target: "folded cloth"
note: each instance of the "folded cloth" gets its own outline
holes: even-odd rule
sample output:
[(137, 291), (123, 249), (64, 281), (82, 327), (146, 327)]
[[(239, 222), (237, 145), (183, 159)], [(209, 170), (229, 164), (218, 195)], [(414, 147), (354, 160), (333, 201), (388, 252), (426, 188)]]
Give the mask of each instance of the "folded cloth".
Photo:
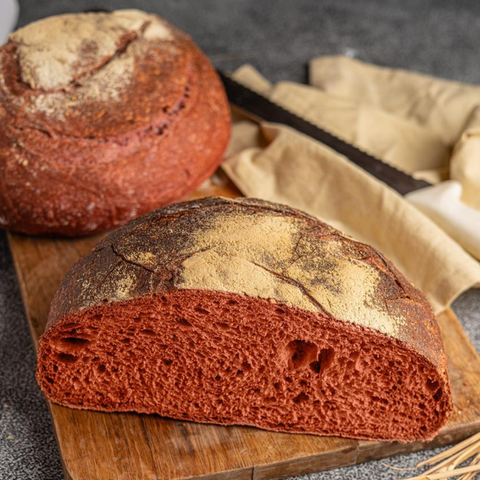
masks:
[[(359, 240), (373, 245), (391, 259), (416, 286), (425, 292), (437, 313), (446, 308), (460, 293), (471, 287), (480, 285), (480, 265), (435, 224), (394, 191), (328, 147), (287, 127), (271, 124), (258, 125), (243, 117), (235, 115), (232, 138), (223, 169), (244, 195), (287, 204), (302, 209)], [(404, 120), (396, 118), (388, 113), (368, 108), (360, 110), (352, 107), (352, 103), (333, 98), (313, 88), (284, 83), (272, 87), (253, 67), (246, 66), (239, 69), (233, 76), (240, 82), (314, 122), (331, 128), (339, 135), (363, 147), (368, 144), (369, 150), (378, 154), (388, 154), (390, 163), (399, 163), (402, 157), (397, 156), (395, 142), (400, 142), (405, 149), (418, 156), (423, 171), (441, 170), (448, 155), (445, 144), (438, 136), (418, 125), (404, 127), (409, 131), (416, 131), (414, 136), (398, 133), (397, 128)], [(384, 124), (377, 127), (373, 122), (371, 128), (381, 132), (388, 141), (376, 143), (374, 134), (364, 125), (365, 119), (381, 119)], [(433, 154), (426, 160), (417, 153), (417, 148), (428, 154), (428, 149), (420, 145), (420, 136), (443, 158), (437, 161)]]
[[(402, 70), (380, 67), (364, 63), (352, 58), (337, 56), (315, 58), (310, 64), (310, 83), (324, 94), (360, 105), (364, 108), (371, 108), (389, 114), (427, 132), (435, 137), (454, 152), (449, 161), (450, 179), (459, 181), (463, 187), (462, 201), (475, 208), (480, 209), (480, 86), (469, 85)], [(404, 155), (398, 166), (410, 172), (412, 163), (408, 155)], [(420, 170), (424, 169), (419, 159), (415, 158), (414, 163), (418, 165)], [(444, 160), (439, 158), (439, 166)], [(436, 177), (429, 177), (430, 182)], [(416, 176), (422, 176), (419, 171)]]
[(472, 113), (459, 140), (455, 144), (450, 163), (450, 178), (460, 182), (463, 188), (462, 201), (475, 208), (480, 210), (480, 104)]

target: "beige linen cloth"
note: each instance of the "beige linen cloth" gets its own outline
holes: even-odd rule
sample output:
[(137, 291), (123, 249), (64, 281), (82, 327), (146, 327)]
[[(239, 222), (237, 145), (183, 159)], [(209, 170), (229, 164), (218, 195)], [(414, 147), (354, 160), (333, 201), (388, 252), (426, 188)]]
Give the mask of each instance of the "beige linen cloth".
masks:
[[(287, 127), (271, 124), (258, 125), (244, 117), (234, 115), (233, 132), (223, 169), (244, 195), (286, 204), (303, 210), (361, 241), (373, 245), (393, 261), (412, 283), (426, 293), (436, 313), (442, 312), (460, 293), (473, 286), (480, 286), (480, 264), (435, 224), (398, 194), (328, 147)], [(465, 191), (464, 202), (480, 209), (480, 88), (439, 80), (413, 73), (385, 69), (342, 57), (322, 57), (311, 62), (311, 86), (282, 82), (273, 86), (251, 66), (243, 66), (232, 75), (236, 80), (265, 95), (283, 106), (409, 173), (434, 183), (447, 178), (454, 178), (462, 183)]]

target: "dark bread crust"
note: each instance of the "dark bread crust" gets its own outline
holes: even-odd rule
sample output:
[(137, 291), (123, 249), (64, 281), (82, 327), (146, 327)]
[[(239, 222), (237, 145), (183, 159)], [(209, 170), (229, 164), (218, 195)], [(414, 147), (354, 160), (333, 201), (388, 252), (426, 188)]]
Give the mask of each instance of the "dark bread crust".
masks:
[[(371, 247), (354, 241), (329, 226), (302, 212), (285, 206), (253, 199), (234, 199), (209, 198), (192, 202), (176, 204), (148, 214), (115, 231), (99, 243), (92, 253), (81, 259), (64, 279), (52, 303), (46, 332), (41, 340), (38, 357), (37, 378), (43, 390), (51, 400), (74, 407), (113, 410), (130, 410), (176, 416), (169, 406), (107, 404), (83, 397), (80, 404), (61, 395), (46, 378), (51, 375), (58, 343), (68, 329), (95, 324), (97, 329), (121, 316), (120, 311), (142, 310), (146, 304), (157, 303), (165, 318), (172, 309), (161, 302), (180, 304), (182, 296), (195, 295), (202, 300), (230, 295), (231, 302), (259, 304), (259, 311), (271, 308), (273, 313), (279, 304), (291, 317), (301, 317), (308, 326), (296, 333), (307, 346), (319, 341), (318, 333), (300, 334), (314, 324), (322, 325), (325, 330), (339, 326), (343, 334), (369, 338), (368, 345), (378, 342), (403, 352), (398, 358), (389, 351), (382, 355), (394, 364), (401, 357), (415, 359), (411, 370), (416, 372), (416, 388), (434, 397), (430, 404), (422, 402), (434, 419), (420, 431), (401, 432), (394, 429), (375, 434), (368, 430), (344, 431), (345, 435), (363, 438), (394, 438), (404, 441), (432, 437), (445, 422), (453, 409), (442, 340), (436, 320), (426, 298), (382, 255)], [(329, 433), (318, 425), (292, 425), (282, 428), (248, 417), (227, 417), (219, 423), (245, 423), (271, 429), (329, 434), (343, 434), (339, 430)], [(216, 422), (211, 415), (188, 412), (180, 418)], [(372, 289), (354, 290), (360, 281), (368, 285), (373, 277)], [(154, 331), (163, 322), (161, 314), (147, 330)], [(201, 320), (176, 312), (191, 321), (208, 325), (208, 318)], [(260, 232), (272, 235), (255, 237)], [(124, 329), (119, 319), (118, 330)]]
[[(99, 232), (121, 224), (146, 212), (180, 199), (192, 191), (214, 172), (221, 160), (230, 135), (230, 116), (228, 104), (221, 82), (209, 61), (188, 36), (162, 20), (170, 35), (167, 39), (144, 38), (141, 31), (127, 32), (119, 38), (116, 52), (101, 65), (95, 67), (64, 88), (48, 91), (33, 87), (22, 79), (19, 60), (19, 42), (12, 39), (0, 49), (0, 227), (28, 234), (56, 234), (74, 236)], [(95, 75), (125, 59), (132, 59), (131, 74), (115, 99), (92, 97), (88, 89), (97, 81)], [(151, 23), (160, 17), (148, 16), (145, 25)], [(88, 14), (107, 18), (109, 14)], [(117, 85), (106, 85), (106, 89), (116, 89)]]

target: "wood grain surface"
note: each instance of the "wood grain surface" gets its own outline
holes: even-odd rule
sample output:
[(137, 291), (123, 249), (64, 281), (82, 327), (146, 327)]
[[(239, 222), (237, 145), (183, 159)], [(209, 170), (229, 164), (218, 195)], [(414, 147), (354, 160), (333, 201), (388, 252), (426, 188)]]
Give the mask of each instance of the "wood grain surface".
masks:
[[(454, 415), (433, 442), (402, 445), (395, 442), (374, 442), (308, 435), (275, 433), (248, 427), (226, 427), (165, 419), (154, 415), (116, 414), (79, 411), (52, 404), (49, 405), (66, 477), (73, 480), (173, 480), (197, 478), (204, 480), (265, 480), (309, 473), (433, 447), (458, 441), (480, 430), (480, 358), (463, 330), (459, 321), (450, 309), (438, 317), (447, 354), (455, 407)], [(102, 236), (97, 236), (78, 239), (48, 239), (9, 234), (9, 241), (27, 316), (35, 348), (46, 324), (50, 301), (65, 274), (80, 257), (90, 251)], [(234, 197), (241, 195), (222, 174), (216, 174), (211, 180), (203, 185), (191, 198), (217, 195)]]

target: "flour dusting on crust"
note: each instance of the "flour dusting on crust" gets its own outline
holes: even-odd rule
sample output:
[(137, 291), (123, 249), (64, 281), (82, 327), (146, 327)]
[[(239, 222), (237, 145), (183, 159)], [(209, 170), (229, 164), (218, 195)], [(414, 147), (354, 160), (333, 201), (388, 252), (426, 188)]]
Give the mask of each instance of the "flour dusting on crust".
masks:
[[(73, 14), (56, 16), (35, 22), (11, 34), (9, 39), (16, 45), (22, 80), (34, 89), (49, 91), (67, 88), (72, 82), (100, 68), (108, 62), (118, 63), (114, 57), (119, 54), (128, 42), (147, 33), (144, 38), (151, 39), (173, 40), (169, 29), (158, 17), (136, 10), (125, 10), (111, 13), (97, 13)], [(124, 65), (119, 67), (125, 75)]]

